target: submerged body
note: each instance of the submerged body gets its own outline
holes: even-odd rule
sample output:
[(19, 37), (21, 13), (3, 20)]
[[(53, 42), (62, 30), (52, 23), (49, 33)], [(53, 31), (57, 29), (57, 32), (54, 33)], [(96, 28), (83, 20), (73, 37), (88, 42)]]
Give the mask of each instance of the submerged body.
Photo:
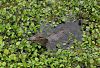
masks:
[(74, 39), (77, 39), (78, 41), (82, 41), (82, 35), (81, 26), (79, 25), (79, 21), (71, 21), (73, 22), (68, 22), (60, 24), (54, 28), (48, 28), (51, 30), (46, 30), (46, 28), (44, 28), (42, 33), (39, 33), (29, 38), (29, 40), (34, 41), (32, 42), (40, 43), (43, 47), (44, 45), (47, 49), (51, 50), (55, 50), (57, 47), (57, 45), (60, 45), (60, 47), (66, 49), (72, 45), (74, 41)]

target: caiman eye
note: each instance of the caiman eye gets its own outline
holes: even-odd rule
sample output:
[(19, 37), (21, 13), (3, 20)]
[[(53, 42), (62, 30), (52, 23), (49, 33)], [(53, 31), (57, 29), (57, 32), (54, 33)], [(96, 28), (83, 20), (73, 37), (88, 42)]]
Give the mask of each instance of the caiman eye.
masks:
[(44, 38), (41, 36), (39, 36), (39, 38)]

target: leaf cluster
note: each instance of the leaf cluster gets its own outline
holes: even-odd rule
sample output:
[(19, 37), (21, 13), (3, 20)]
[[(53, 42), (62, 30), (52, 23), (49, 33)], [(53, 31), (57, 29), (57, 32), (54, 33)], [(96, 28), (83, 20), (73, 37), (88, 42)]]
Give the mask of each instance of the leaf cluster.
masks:
[[(100, 5), (98, 2), (100, 1), (93, 0), (95, 1), (87, 0), (80, 0), (82, 1), (76, 0), (1, 0), (0, 3), (0, 68), (50, 68), (48, 67), (53, 68), (99, 68), (100, 66)], [(41, 24), (50, 23), (54, 26), (61, 23), (66, 22), (64, 21), (72, 19), (82, 19), (83, 21), (83, 41), (82, 43), (75, 41), (75, 44), (67, 50), (59, 49), (55, 52), (50, 51), (50, 52), (45, 51), (41, 46), (35, 43), (30, 44), (29, 40), (28, 42), (27, 39), (28, 37), (39, 31)]]

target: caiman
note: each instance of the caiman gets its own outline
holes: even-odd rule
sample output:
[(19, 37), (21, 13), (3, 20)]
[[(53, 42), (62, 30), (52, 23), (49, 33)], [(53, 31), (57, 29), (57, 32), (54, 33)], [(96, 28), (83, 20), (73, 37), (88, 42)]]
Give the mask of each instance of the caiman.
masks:
[(36, 43), (39, 43), (43, 46), (50, 50), (56, 50), (58, 45), (59, 46), (62, 48), (67, 49), (68, 48), (73, 44), (74, 40), (75, 39), (79, 41), (82, 41), (82, 36), (81, 25), (79, 24), (82, 24), (78, 21), (69, 21), (71, 22), (62, 23), (58, 25), (57, 26), (52, 28), (48, 26), (50, 26), (51, 25), (44, 26), (44, 28), (42, 32), (40, 33), (38, 33), (33, 36), (27, 39), (29, 40)]

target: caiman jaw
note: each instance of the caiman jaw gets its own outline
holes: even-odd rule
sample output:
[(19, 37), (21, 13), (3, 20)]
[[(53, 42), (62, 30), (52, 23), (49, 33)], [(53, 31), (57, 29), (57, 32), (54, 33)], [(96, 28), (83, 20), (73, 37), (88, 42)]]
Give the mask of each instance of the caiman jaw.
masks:
[(37, 37), (34, 36), (29, 38), (28, 39), (28, 40), (36, 43), (39, 43), (44, 46), (48, 43), (48, 39), (44, 37), (40, 36), (35, 36)]

